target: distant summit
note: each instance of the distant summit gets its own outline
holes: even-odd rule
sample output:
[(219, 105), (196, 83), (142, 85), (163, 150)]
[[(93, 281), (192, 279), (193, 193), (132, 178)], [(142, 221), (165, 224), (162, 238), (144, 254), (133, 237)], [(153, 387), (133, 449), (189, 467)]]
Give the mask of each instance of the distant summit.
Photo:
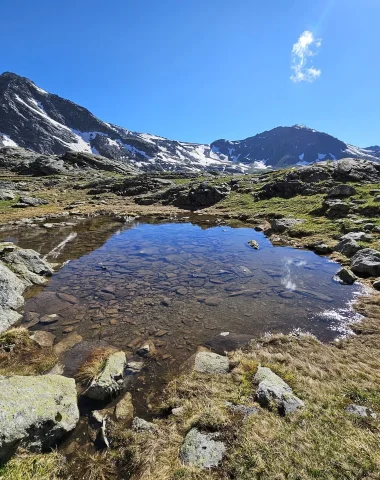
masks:
[(253, 169), (280, 168), (292, 165), (302, 165), (329, 159), (333, 160), (348, 157), (376, 160), (380, 159), (380, 147), (372, 147), (361, 149), (347, 144), (327, 134), (319, 132), (302, 125), (295, 125), (291, 127), (278, 127), (241, 141), (218, 140), (209, 145), (170, 140), (159, 136), (143, 133), (137, 133), (99, 119), (88, 110), (70, 101), (41, 89), (30, 80), (10, 72), (5, 72), (0, 77), (0, 146), (20, 146), (42, 154), (53, 154), (60, 155), (68, 151), (91, 153), (134, 166), (145, 171), (151, 170), (200, 172), (206, 170), (216, 170), (230, 173), (251, 171)]
[(359, 148), (345, 143), (328, 134), (320, 132), (302, 125), (295, 125), (291, 127), (278, 127), (239, 141), (217, 140), (210, 145), (215, 153), (221, 153), (228, 156), (233, 161), (261, 167), (270, 166), (277, 168), (281, 168), (293, 165), (305, 165), (324, 160), (337, 160), (345, 157), (362, 158), (369, 160), (378, 160), (376, 152), (370, 148), (366, 149)]

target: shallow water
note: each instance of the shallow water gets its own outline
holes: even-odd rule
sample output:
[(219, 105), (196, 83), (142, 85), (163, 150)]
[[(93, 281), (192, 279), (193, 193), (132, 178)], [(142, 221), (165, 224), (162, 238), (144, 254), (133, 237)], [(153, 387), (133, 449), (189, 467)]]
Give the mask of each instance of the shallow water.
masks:
[[(290, 332), (296, 330), (311, 332), (323, 341), (333, 340), (339, 334), (347, 332), (347, 322), (355, 318), (349, 304), (359, 290), (357, 286), (342, 286), (332, 279), (340, 266), (311, 252), (285, 247), (274, 247), (264, 235), (249, 228), (232, 228), (225, 226), (197, 225), (187, 221), (156, 222), (138, 221), (124, 225), (100, 218), (82, 222), (75, 227), (44, 231), (39, 227), (2, 234), (3, 239), (13, 239), (23, 247), (33, 248), (48, 256), (49, 261), (61, 261), (74, 258), (54, 275), (42, 292), (27, 300), (25, 307), (26, 318), (35, 311), (40, 317), (57, 312), (59, 320), (51, 325), (36, 324), (33, 328), (50, 330), (60, 339), (72, 331), (78, 332), (85, 340), (104, 341), (123, 349), (133, 355), (138, 347), (147, 340), (151, 340), (157, 349), (157, 356), (149, 362), (146, 370), (135, 387), (142, 411), (149, 400), (149, 392), (157, 393), (168, 374), (175, 373), (180, 365), (200, 346), (222, 331), (255, 336), (270, 332)], [(260, 249), (256, 251), (246, 244), (253, 239), (259, 243)]]

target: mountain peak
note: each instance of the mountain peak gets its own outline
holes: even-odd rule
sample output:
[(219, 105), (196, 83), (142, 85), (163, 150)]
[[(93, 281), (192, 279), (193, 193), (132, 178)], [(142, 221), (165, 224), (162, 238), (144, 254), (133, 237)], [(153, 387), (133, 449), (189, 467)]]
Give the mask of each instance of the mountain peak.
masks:
[(347, 144), (329, 135), (299, 124), (291, 127), (281, 126), (242, 140), (218, 140), (209, 145), (175, 141), (154, 135), (134, 132), (99, 119), (88, 110), (70, 101), (42, 90), (31, 80), (11, 72), (5, 72), (0, 75), (0, 147), (17, 145), (42, 154), (52, 154), (59, 155), (69, 151), (92, 153), (125, 163), (130, 163), (147, 171), (153, 170), (198, 172), (206, 170), (216, 170), (232, 173), (241, 173), (252, 169), (279, 168), (294, 165), (303, 165), (322, 160), (336, 160), (344, 157), (363, 158), (376, 160), (380, 153), (377, 149), (361, 149)]

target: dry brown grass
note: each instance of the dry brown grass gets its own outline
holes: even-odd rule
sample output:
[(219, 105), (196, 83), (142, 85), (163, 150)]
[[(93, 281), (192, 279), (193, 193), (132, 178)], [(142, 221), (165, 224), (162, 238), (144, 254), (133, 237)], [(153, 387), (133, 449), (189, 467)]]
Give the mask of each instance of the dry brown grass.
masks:
[[(196, 480), (200, 479), (277, 480), (335, 480), (380, 479), (380, 329), (380, 295), (363, 298), (357, 308), (368, 316), (359, 327), (365, 333), (331, 344), (323, 344), (310, 336), (276, 335), (262, 338), (244, 351), (231, 353), (231, 363), (235, 367), (230, 374), (211, 376), (196, 374), (185, 374), (171, 382), (166, 389), (162, 409), (183, 406), (183, 412), (177, 416), (172, 415), (157, 421), (158, 429), (156, 434), (134, 434), (119, 425), (116, 430), (116, 455), (123, 459), (132, 480)], [(275, 412), (262, 409), (260, 413), (244, 420), (226, 408), (225, 401), (247, 404), (254, 403), (255, 388), (251, 380), (259, 364), (268, 366), (288, 382), (305, 402), (305, 409), (289, 417), (281, 417)], [(227, 446), (227, 454), (221, 467), (217, 470), (203, 471), (181, 465), (178, 455), (184, 436), (194, 426), (208, 430), (219, 430)], [(378, 419), (358, 418), (347, 414), (344, 409), (349, 403), (357, 403), (373, 408), (378, 414)]]
[(57, 361), (57, 357), (54, 353), (52, 348), (40, 347), (37, 343), (30, 339), (28, 330), (23, 328), (13, 328), (0, 334), (0, 375), (32, 375), (43, 374), (52, 368)]
[(74, 378), (79, 382), (84, 385), (88, 385), (101, 373), (104, 368), (106, 361), (110, 354), (115, 352), (115, 348), (111, 347), (104, 347), (93, 350), (92, 352), (86, 360), (80, 367)]

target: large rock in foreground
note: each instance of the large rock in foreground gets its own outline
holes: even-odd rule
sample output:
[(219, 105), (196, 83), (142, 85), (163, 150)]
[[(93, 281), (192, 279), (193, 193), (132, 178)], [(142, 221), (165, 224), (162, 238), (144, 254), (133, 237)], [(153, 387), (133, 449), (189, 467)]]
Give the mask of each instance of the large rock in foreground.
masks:
[(256, 398), (262, 407), (269, 407), (274, 403), (277, 407), (280, 414), (285, 415), (295, 412), (298, 409), (304, 407), (304, 402), (295, 395), (292, 390), (291, 387), (270, 369), (266, 367), (259, 367), (254, 378), (254, 383), (259, 384), (256, 393)]
[(120, 351), (121, 352), (116, 352), (110, 355), (107, 360), (104, 368), (98, 377), (94, 379), (85, 393), (86, 396), (95, 400), (105, 400), (120, 393), (122, 391), (124, 384), (124, 379), (126, 375), (126, 357), (125, 353)]
[(380, 251), (370, 248), (366, 248), (359, 251), (355, 254), (351, 260), (351, 268), (354, 273), (364, 275), (378, 277), (376, 276), (380, 276)]
[(62, 436), (74, 429), (79, 419), (79, 411), (77, 405), (77, 394), (74, 380), (57, 375), (35, 376), (26, 376), (0, 377), (0, 460), (6, 460), (19, 445), (32, 451), (42, 451), (54, 446)]

